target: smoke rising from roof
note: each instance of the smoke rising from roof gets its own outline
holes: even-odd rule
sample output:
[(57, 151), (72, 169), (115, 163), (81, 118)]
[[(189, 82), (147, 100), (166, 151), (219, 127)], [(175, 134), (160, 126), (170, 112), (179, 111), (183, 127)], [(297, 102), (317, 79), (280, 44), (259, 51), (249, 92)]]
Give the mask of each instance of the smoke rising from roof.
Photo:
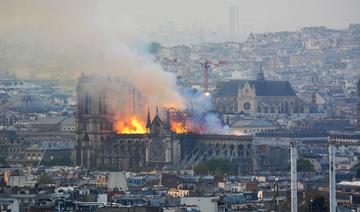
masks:
[(146, 53), (146, 38), (140, 34), (137, 26), (129, 19), (118, 14), (117, 8), (121, 7), (121, 1), (104, 1), (86, 0), (74, 1), (70, 0), (58, 1), (39, 0), (29, 1), (19, 1), (5, 0), (1, 2), (0, 39), (13, 46), (20, 46), (21, 51), (17, 52), (18, 55), (12, 65), (9, 65), (9, 71), (14, 72), (21, 77), (51, 78), (59, 75), (73, 78), (77, 78), (81, 72), (88, 74), (95, 73), (112, 76), (118, 76), (128, 81), (135, 87), (144, 92), (148, 99), (150, 105), (162, 105), (183, 106), (183, 100), (176, 88), (176, 79), (174, 75), (163, 71), (159, 65), (153, 62), (152, 56)]

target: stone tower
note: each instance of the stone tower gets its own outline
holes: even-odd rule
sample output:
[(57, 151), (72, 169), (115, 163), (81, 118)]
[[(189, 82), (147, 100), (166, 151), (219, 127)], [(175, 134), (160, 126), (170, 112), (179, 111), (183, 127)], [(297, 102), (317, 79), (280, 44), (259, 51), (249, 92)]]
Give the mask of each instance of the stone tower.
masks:
[(108, 77), (97, 75), (86, 75), (82, 74), (77, 85), (77, 103), (75, 119), (76, 132), (77, 136), (76, 153), (76, 165), (88, 167), (88, 168), (97, 167), (99, 163), (99, 149), (101, 148), (101, 144), (114, 134), (113, 123), (115, 115), (120, 114), (145, 114), (144, 111), (145, 100), (141, 93), (125, 82), (120, 79), (112, 77)]

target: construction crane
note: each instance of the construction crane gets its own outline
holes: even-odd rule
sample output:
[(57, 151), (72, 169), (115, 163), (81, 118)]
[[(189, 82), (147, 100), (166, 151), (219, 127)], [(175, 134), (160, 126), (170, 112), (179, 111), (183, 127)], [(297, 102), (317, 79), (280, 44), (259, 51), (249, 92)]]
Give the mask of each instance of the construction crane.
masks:
[(205, 96), (209, 96), (210, 95), (209, 88), (209, 70), (212, 64), (213, 65), (216, 67), (226, 64), (226, 61), (222, 60), (214, 63), (208, 59), (206, 59), (204, 63), (201, 63), (201, 64), (203, 68), (203, 84), (204, 92)]

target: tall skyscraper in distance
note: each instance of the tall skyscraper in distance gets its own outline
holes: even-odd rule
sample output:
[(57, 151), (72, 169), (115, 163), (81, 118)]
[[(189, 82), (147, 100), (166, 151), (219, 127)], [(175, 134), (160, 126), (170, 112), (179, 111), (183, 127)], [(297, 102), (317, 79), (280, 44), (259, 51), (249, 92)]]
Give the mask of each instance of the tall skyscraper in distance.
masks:
[(230, 6), (229, 9), (229, 34), (232, 36), (237, 35), (239, 32), (239, 11), (237, 6)]

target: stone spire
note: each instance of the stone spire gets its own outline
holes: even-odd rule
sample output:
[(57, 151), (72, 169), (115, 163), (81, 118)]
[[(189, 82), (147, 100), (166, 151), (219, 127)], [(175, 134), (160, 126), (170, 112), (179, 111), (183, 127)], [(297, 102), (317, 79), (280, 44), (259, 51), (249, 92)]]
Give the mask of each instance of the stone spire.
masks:
[(146, 129), (150, 129), (151, 123), (150, 112), (148, 107), (147, 118), (146, 125)]
[(166, 130), (170, 131), (171, 128), (170, 115), (169, 109), (165, 110), (167, 111), (166, 116), (166, 123), (165, 124)]

